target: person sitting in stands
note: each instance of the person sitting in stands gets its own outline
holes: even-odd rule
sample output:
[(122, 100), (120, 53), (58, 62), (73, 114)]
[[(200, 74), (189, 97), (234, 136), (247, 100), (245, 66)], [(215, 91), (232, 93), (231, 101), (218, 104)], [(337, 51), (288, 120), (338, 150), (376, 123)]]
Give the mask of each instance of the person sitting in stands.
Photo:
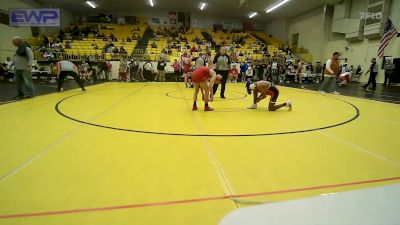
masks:
[(237, 62), (238, 60), (238, 55), (236, 51), (234, 49), (231, 54), (231, 58), (233, 62)]
[(194, 46), (190, 49), (191, 55), (193, 52), (197, 52), (197, 50), (195, 46)]
[(113, 47), (112, 53), (117, 54), (119, 53), (119, 49), (117, 47)]
[(152, 48), (157, 48), (157, 46), (155, 42), (153, 41), (151, 45)]
[(164, 60), (166, 59), (166, 55), (167, 53), (165, 49), (163, 49), (160, 55), (160, 57), (163, 61)]
[(93, 83), (93, 70), (90, 68), (84, 68), (82, 75), (84, 80), (84, 81), (88, 82)]
[(127, 51), (123, 48), (125, 47), (121, 46), (119, 51), (121, 55), (122, 54), (127, 54)]
[(65, 46), (66, 49), (71, 49), (72, 47), (72, 43), (71, 42), (67, 42)]
[(133, 40), (129, 37), (127, 37), (127, 42), (131, 42)]

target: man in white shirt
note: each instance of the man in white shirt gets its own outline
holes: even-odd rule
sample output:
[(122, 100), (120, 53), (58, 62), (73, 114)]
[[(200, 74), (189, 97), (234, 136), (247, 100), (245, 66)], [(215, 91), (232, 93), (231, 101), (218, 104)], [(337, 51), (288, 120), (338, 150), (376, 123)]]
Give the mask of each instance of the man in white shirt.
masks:
[(144, 78), (148, 81), (152, 81), (153, 79), (154, 81), (153, 76), (154, 71), (153, 66), (150, 60), (149, 60), (145, 62), (143, 66), (144, 72)]
[(320, 93), (330, 92), (334, 94), (340, 94), (340, 93), (336, 91), (336, 82), (337, 76), (339, 73), (339, 58), (340, 54), (338, 52), (334, 52), (332, 58), (327, 60), (324, 72), (324, 79), (319, 89)]

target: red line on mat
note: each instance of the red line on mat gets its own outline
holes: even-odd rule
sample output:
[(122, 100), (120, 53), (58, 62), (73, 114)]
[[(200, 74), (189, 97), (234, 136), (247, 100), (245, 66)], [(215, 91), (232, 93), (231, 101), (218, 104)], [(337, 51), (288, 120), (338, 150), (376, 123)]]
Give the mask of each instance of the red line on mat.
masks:
[(219, 196), (200, 198), (181, 200), (158, 202), (124, 205), (93, 208), (87, 208), (55, 211), (39, 212), (28, 213), (12, 214), (0, 215), (0, 219), (29, 217), (44, 216), (64, 214), (69, 214), (89, 212), (104, 211), (124, 209), (135, 208), (140, 208), (149, 207), (170, 205), (190, 203), (211, 201), (227, 199), (234, 198), (238, 198), (260, 196), (281, 194), (286, 193), (298, 192), (323, 189), (339, 187), (358, 185), (364, 184), (375, 183), (390, 181), (400, 180), (400, 177), (391, 177), (393, 178), (388, 178), (371, 180), (359, 181), (347, 183), (334, 184), (328, 185), (309, 187), (300, 188), (294, 189), (288, 189), (275, 191), (244, 194), (231, 195)]

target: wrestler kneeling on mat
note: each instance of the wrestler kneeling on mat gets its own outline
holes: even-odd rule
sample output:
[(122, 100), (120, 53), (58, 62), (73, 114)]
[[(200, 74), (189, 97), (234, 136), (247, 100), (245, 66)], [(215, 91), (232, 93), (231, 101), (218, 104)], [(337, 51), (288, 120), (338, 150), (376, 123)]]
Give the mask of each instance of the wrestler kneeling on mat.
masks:
[(268, 95), (271, 96), (268, 108), (269, 111), (275, 111), (283, 107), (287, 106), (290, 112), (292, 109), (292, 105), (290, 101), (288, 101), (285, 103), (277, 105), (276, 104), (277, 99), (279, 95), (279, 91), (274, 85), (267, 81), (257, 81), (259, 82), (252, 83), (248, 82), (246, 86), (247, 86), (248, 91), (252, 90), (253, 92), (254, 100), (253, 105), (252, 105), (247, 109), (256, 109), (257, 107), (257, 103), (258, 103), (263, 99), (267, 97)]
[(212, 102), (213, 100), (213, 87), (214, 83), (218, 84), (222, 81), (222, 77), (221, 75), (217, 75), (215, 71), (205, 66), (203, 66), (196, 69), (192, 72), (192, 81), (194, 85), (194, 96), (193, 111), (197, 110), (198, 109), (197, 104), (197, 97), (200, 90), (200, 88), (202, 92), (204, 91), (203, 97), (205, 102), (204, 111), (213, 111), (213, 108), (209, 107), (208, 102)]

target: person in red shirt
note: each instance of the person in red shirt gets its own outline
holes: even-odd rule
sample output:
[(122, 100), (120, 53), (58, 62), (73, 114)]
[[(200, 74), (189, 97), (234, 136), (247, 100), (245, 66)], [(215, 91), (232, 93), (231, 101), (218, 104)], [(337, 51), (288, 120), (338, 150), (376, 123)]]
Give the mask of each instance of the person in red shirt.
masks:
[(236, 65), (232, 65), (234, 66), (229, 70), (229, 79), (231, 83), (237, 83), (238, 76), (239, 72), (237, 68), (236, 69)]
[(193, 46), (190, 50), (191, 54), (194, 54), (192, 53), (197, 52), (197, 50), (195, 46)]
[(213, 88), (214, 83), (218, 84), (222, 81), (222, 77), (221, 75), (217, 75), (216, 72), (212, 69), (212, 63), (210, 63), (208, 68), (207, 66), (200, 67), (194, 70), (192, 74), (192, 80), (194, 84), (194, 94), (193, 99), (194, 101), (192, 110), (195, 111), (198, 109), (197, 104), (197, 97), (200, 90), (204, 91), (203, 98), (205, 102), (204, 111), (213, 111), (214, 109), (210, 107), (209, 107), (208, 103), (209, 101), (213, 102)]
[(178, 59), (175, 59), (173, 64), (172, 66), (174, 69), (174, 77), (176, 82), (180, 81), (179, 80), (179, 77), (181, 69), (181, 65), (180, 64), (177, 60)]

